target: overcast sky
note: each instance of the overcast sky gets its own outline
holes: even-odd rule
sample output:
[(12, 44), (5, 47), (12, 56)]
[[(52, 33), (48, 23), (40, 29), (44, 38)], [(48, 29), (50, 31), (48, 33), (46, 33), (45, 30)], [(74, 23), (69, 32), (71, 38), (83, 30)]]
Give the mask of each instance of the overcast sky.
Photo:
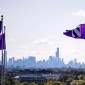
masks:
[(4, 24), (6, 27), (6, 41), (7, 46), (8, 58), (13, 57), (14, 57), (17, 59), (30, 56), (30, 55), (35, 56), (36, 56), (36, 59), (39, 60), (45, 59), (47, 60), (50, 55), (51, 55), (55, 56), (56, 48), (59, 47), (60, 49), (60, 56), (62, 59), (63, 57), (66, 64), (69, 61), (75, 59), (73, 58), (77, 58), (78, 62), (85, 62), (85, 40), (78, 40), (64, 36), (63, 33), (64, 31), (69, 29), (73, 29), (79, 24), (85, 23), (85, 0), (0, 0), (0, 15), (4, 14)]

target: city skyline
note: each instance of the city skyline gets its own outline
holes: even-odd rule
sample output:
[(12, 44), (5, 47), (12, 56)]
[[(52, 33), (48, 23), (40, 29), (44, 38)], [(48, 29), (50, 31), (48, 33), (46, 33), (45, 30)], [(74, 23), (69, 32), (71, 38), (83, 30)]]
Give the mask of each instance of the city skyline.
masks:
[(36, 61), (36, 56), (28, 56), (28, 58), (24, 58), (23, 56), (23, 59), (17, 59), (16, 61), (14, 57), (10, 58), (9, 59), (7, 63), (7, 68), (21, 68), (22, 69), (31, 68), (35, 69), (36, 68), (75, 68), (80, 69), (78, 68), (83, 69), (85, 69), (85, 64), (83, 61), (82, 63), (78, 62), (77, 63), (77, 59), (71, 60), (66, 64), (67, 63), (65, 63), (63, 58), (60, 58), (59, 54), (60, 54), (59, 48), (58, 47), (55, 53), (55, 56), (49, 56), (48, 60), (44, 60), (46, 59), (42, 60)]
[(4, 14), (4, 20), (3, 22), (6, 27), (6, 40), (7, 46), (8, 58), (12, 57), (13, 55), (15, 58), (16, 59), (22, 59), (22, 57), (31, 56), (36, 56), (37, 61), (45, 59), (46, 61), (49, 57), (49, 55), (53, 55), (54, 56), (56, 48), (59, 47), (60, 49), (60, 57), (64, 59), (65, 63), (67, 63), (71, 60), (76, 58), (78, 61), (79, 62), (85, 62), (85, 43), (84, 45), (85, 40), (78, 40), (70, 38), (67, 37), (63, 35), (63, 32), (66, 30), (74, 29), (77, 25), (84, 23), (85, 23), (85, 9), (84, 0), (80, 1), (76, 0), (75, 1), (73, 0), (67, 1), (69, 0), (62, 0), (58, 1), (54, 0), (32, 0), (24, 0), (26, 1), (20, 0), (21, 1), (14, 0), (10, 1), (12, 0), (0, 0), (0, 15)]

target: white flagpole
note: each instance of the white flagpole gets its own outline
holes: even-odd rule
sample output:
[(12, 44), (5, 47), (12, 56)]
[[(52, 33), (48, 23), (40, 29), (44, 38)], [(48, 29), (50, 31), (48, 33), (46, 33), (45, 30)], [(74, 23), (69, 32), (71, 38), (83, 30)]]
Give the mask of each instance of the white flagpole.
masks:
[[(2, 73), (1, 78), (1, 85), (5, 85), (4, 78), (4, 63), (3, 50), (3, 36), (2, 38), (2, 67), (1, 65), (2, 69), (1, 73), (2, 71), (1, 75)], [(2, 24), (2, 35), (3, 33), (3, 15), (1, 16)]]
[[(4, 85), (5, 85), (5, 69), (6, 71), (5, 66), (6, 66), (5, 63), (6, 65), (5, 61), (6, 62), (5, 58), (6, 60), (6, 56), (5, 52), (6, 54), (6, 49), (4, 49), (4, 61), (3, 59), (4, 63)], [(4, 25), (4, 35), (5, 33), (6, 27)]]

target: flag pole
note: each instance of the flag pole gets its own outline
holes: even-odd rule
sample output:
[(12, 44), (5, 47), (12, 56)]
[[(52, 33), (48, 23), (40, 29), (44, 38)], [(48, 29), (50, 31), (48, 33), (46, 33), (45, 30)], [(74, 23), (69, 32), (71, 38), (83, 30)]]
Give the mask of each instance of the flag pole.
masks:
[[(2, 66), (1, 72), (2, 76), (1, 74), (1, 85), (5, 85), (4, 78), (4, 63), (3, 59), (4, 61), (3, 56), (3, 48), (2, 51), (2, 64), (1, 68)], [(2, 24), (2, 35), (3, 33), (3, 15), (1, 16)], [(2, 38), (2, 48), (3, 46), (3, 36)]]
[[(5, 69), (6, 65), (6, 62), (5, 64), (6, 60), (6, 49), (4, 49), (4, 61), (3, 59), (4, 63), (4, 85), (5, 83), (5, 73), (6, 67)], [(4, 36), (5, 34), (6, 26), (4, 26)]]

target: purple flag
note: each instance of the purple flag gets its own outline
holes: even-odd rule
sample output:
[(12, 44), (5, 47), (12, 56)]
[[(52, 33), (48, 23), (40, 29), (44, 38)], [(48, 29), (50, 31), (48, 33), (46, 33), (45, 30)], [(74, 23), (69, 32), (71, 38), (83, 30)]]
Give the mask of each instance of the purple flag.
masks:
[(66, 30), (66, 32), (64, 32), (64, 36), (65, 34), (66, 36), (78, 39), (85, 39), (85, 24), (80, 24), (80, 25), (75, 28), (76, 29), (70, 30)]
[[(0, 50), (5, 49), (6, 49), (5, 38), (5, 34), (1, 34), (3, 35), (0, 35)], [(3, 44), (2, 45), (2, 43), (3, 43)]]
[(0, 32), (1, 34), (2, 26), (2, 21), (0, 21)]

